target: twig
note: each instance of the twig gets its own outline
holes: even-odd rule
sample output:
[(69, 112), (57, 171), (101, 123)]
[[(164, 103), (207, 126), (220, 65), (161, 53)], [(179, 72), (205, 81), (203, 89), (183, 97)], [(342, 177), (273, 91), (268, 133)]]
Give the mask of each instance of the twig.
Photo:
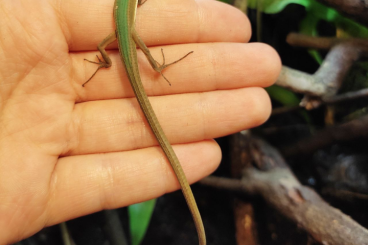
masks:
[(350, 43), (353, 45), (357, 46), (363, 52), (362, 56), (367, 56), (368, 49), (367, 44), (368, 40), (367, 39), (359, 38), (347, 38), (325, 37), (320, 37), (310, 36), (302, 34), (296, 33), (289, 33), (286, 39), (286, 42), (292, 46), (296, 47), (313, 48), (313, 49), (326, 50), (330, 49), (334, 46), (341, 43)]
[[(272, 110), (272, 116), (288, 113), (299, 110), (300, 109), (305, 108), (309, 110), (318, 108), (320, 106), (325, 104), (329, 105), (334, 104), (345, 102), (348, 102), (353, 100), (364, 99), (368, 99), (368, 88), (367, 88), (356, 91), (350, 92), (349, 92), (342, 94), (324, 98), (318, 98), (318, 104), (314, 104), (311, 106), (303, 105), (306, 107), (300, 106), (291, 106), (279, 107)], [(310, 101), (309, 99), (308, 104)]]
[(279, 107), (272, 110), (271, 116), (279, 115), (281, 114), (293, 112), (298, 110), (302, 108), (303, 107), (297, 106), (285, 106), (283, 107)]
[(280, 149), (284, 156), (306, 155), (311, 153), (317, 150), (325, 147), (337, 142), (343, 142), (361, 138), (365, 138), (368, 137), (368, 116), (364, 116), (362, 117), (337, 126), (332, 126), (314, 134), (314, 135), (308, 138), (299, 141), (288, 147)]
[(59, 224), (61, 230), (63, 243), (65, 245), (73, 245), (74, 243), (72, 241), (70, 234), (66, 225), (66, 222), (62, 222), (61, 224), (60, 222), (60, 226)]
[(339, 39), (335, 38), (325, 37), (315, 37), (302, 34), (295, 33), (291, 33), (287, 35), (286, 41), (287, 43), (292, 46), (297, 47), (311, 48), (315, 49), (326, 50), (333, 48), (332, 47)]
[(343, 94), (330, 97), (322, 99), (322, 103), (331, 104), (345, 102), (358, 99), (367, 98), (368, 98), (368, 88), (367, 88), (356, 91), (350, 92), (348, 92)]

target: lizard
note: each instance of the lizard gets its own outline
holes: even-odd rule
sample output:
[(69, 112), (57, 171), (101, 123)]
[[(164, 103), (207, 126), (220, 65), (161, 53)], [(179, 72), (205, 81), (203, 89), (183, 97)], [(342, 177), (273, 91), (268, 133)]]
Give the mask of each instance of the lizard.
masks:
[(114, 7), (114, 17), (116, 30), (105, 38), (97, 47), (100, 52), (103, 60), (97, 56), (99, 62), (88, 61), (99, 65), (95, 72), (82, 86), (84, 87), (101, 68), (107, 68), (111, 66), (112, 62), (105, 50), (106, 47), (117, 39), (120, 56), (126, 70), (129, 81), (140, 106), (147, 121), (161, 147), (172, 167), (179, 182), (184, 196), (194, 221), (197, 232), (200, 245), (206, 245), (206, 238), (203, 223), (194, 197), (191, 189), (181, 165), (157, 118), (142, 84), (139, 71), (137, 53), (137, 46), (143, 51), (153, 69), (161, 74), (167, 82), (171, 85), (167, 78), (162, 74), (162, 70), (171, 65), (180, 61), (193, 52), (190, 52), (180, 59), (169, 64), (165, 64), (165, 58), (162, 48), (161, 50), (163, 58), (163, 64), (161, 65), (153, 58), (149, 50), (138, 34), (135, 29), (135, 21), (137, 6), (142, 4), (146, 1), (140, 0), (115, 0)]

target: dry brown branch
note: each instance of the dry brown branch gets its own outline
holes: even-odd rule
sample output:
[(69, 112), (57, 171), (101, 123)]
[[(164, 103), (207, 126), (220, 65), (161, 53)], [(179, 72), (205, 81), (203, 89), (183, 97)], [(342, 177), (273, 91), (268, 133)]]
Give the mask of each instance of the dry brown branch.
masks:
[(332, 47), (341, 43), (350, 43), (350, 45), (355, 46), (362, 52), (363, 57), (368, 57), (368, 48), (367, 39), (357, 38), (346, 38), (324, 37), (315, 37), (297, 33), (289, 33), (285, 41), (292, 46), (296, 47), (313, 48), (313, 49), (326, 50), (331, 49)]
[(257, 232), (255, 228), (254, 213), (253, 206), (248, 202), (241, 201), (240, 199), (236, 199), (235, 201), (234, 208), (235, 222), (236, 230), (236, 237), (237, 245), (255, 245), (259, 244), (257, 240)]
[(366, 0), (318, 0), (318, 1), (331, 7), (335, 9), (344, 15), (357, 21), (364, 25), (368, 26), (368, 1)]
[(323, 148), (332, 144), (332, 143), (349, 141), (351, 140), (364, 138), (368, 137), (368, 116), (365, 116), (358, 119), (353, 120), (343, 124), (329, 127), (321, 131), (316, 133), (312, 136), (308, 138), (300, 140), (299, 142), (293, 143), (293, 145), (282, 149), (281, 151), (284, 156), (288, 156), (303, 155), (309, 154), (319, 149)]
[[(239, 198), (235, 197), (234, 200), (234, 216), (236, 231), (236, 237), (237, 245), (255, 245), (259, 244), (257, 238), (257, 233), (256, 226), (254, 220), (254, 211), (252, 203), (244, 201)], [(252, 158), (245, 150), (243, 154), (236, 154), (241, 149), (248, 148), (250, 143), (245, 141), (241, 142), (230, 140), (230, 150), (235, 153), (231, 155), (231, 172), (233, 178), (241, 178), (242, 169), (250, 166)], [(240, 133), (247, 136), (250, 131), (244, 131)]]
[(326, 49), (332, 47), (319, 69), (312, 75), (296, 70), (284, 66), (276, 84), (290, 89), (296, 92), (316, 97), (329, 97), (335, 95), (342, 83), (347, 73), (356, 61), (363, 57), (368, 57), (368, 40), (360, 39), (344, 39), (328, 38), (310, 37), (299, 34), (290, 34), (287, 39), (291, 44), (298, 46)]
[(287, 43), (292, 46), (297, 47), (312, 48), (316, 49), (325, 50), (331, 49), (331, 47), (340, 39), (328, 37), (316, 37), (295, 33), (291, 33), (287, 35), (286, 41)]
[[(276, 150), (262, 141), (257, 140), (252, 142), (252, 147), (256, 163), (261, 171), (254, 168), (248, 168), (244, 171), (242, 180), (236, 180), (214, 177), (209, 177), (201, 181), (202, 184), (213, 186), (218, 188), (242, 192), (248, 194), (254, 194), (261, 195), (270, 205), (274, 207), (287, 217), (295, 222), (317, 240), (323, 244), (336, 245), (345, 245), (368, 244), (368, 231), (339, 210), (334, 208), (329, 205), (317, 194), (311, 188), (301, 185), (287, 166), (284, 160)], [(250, 140), (238, 134), (238, 140)]]

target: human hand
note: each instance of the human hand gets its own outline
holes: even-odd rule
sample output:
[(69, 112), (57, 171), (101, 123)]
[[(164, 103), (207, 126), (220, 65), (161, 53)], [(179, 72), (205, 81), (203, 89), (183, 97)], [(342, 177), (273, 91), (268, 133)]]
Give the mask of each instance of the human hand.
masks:
[[(116, 44), (109, 48), (113, 65), (110, 69), (101, 70), (85, 88), (80, 85), (87, 80), (96, 67), (82, 59), (92, 59), (97, 54), (96, 45), (114, 29), (112, 14), (113, 0), (107, 1), (90, 0), (76, 1), (69, 0), (9, 1), (2, 0), (0, 7), (0, 60), (2, 65), (0, 71), (0, 244), (16, 242), (33, 234), (44, 227), (104, 209), (117, 208), (154, 198), (179, 188), (176, 178), (145, 120), (132, 91), (120, 60)], [(241, 12), (220, 2), (204, 0), (174, 0), (166, 1), (150, 0), (138, 8), (136, 29), (148, 46), (160, 46), (149, 49), (159, 62), (161, 55), (160, 47), (164, 48), (167, 63), (193, 50), (193, 54), (163, 71), (173, 86), (168, 86), (161, 76), (152, 70), (141, 51), (138, 51), (142, 80), (159, 119), (183, 166), (189, 182), (193, 183), (214, 171), (220, 162), (221, 154), (219, 147), (213, 139), (261, 124), (269, 117), (271, 105), (268, 96), (261, 87), (269, 86), (274, 82), (280, 69), (280, 61), (275, 51), (266, 45), (257, 43), (245, 44), (251, 33), (248, 20)]]

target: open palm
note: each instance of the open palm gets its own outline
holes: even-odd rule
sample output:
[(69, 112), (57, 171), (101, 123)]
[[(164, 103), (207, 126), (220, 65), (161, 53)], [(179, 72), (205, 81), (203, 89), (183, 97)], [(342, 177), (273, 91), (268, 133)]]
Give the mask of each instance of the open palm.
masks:
[[(84, 89), (81, 85), (93, 72), (96, 67), (92, 63), (84, 62), (83, 58), (93, 59), (97, 53), (95, 46), (114, 29), (112, 14), (113, 0), (104, 1), (92, 0), (75, 1), (40, 0), (36, 1), (18, 0), (0, 0), (0, 62), (0, 181), (0, 244), (15, 242), (31, 235), (43, 228), (69, 219), (104, 209), (115, 208), (150, 199), (180, 188), (169, 164), (161, 151), (142, 114), (128, 82), (115, 45), (110, 50), (113, 66), (109, 69), (100, 71)], [(221, 158), (221, 153), (213, 138), (221, 136), (259, 125), (269, 117), (270, 103), (267, 95), (261, 87), (271, 85), (279, 73), (280, 63), (275, 52), (264, 44), (244, 44), (250, 37), (249, 23), (245, 16), (233, 8), (218, 2), (203, 0), (195, 2), (191, 0), (150, 0), (138, 9), (137, 29), (148, 46), (162, 46), (168, 63), (193, 50), (193, 54), (181, 62), (167, 69), (165, 74), (171, 82), (171, 87), (150, 68), (142, 53), (138, 51), (142, 79), (156, 113), (181, 162), (190, 182), (196, 181), (212, 172), (217, 166)], [(154, 57), (160, 58), (160, 47), (150, 49)]]

